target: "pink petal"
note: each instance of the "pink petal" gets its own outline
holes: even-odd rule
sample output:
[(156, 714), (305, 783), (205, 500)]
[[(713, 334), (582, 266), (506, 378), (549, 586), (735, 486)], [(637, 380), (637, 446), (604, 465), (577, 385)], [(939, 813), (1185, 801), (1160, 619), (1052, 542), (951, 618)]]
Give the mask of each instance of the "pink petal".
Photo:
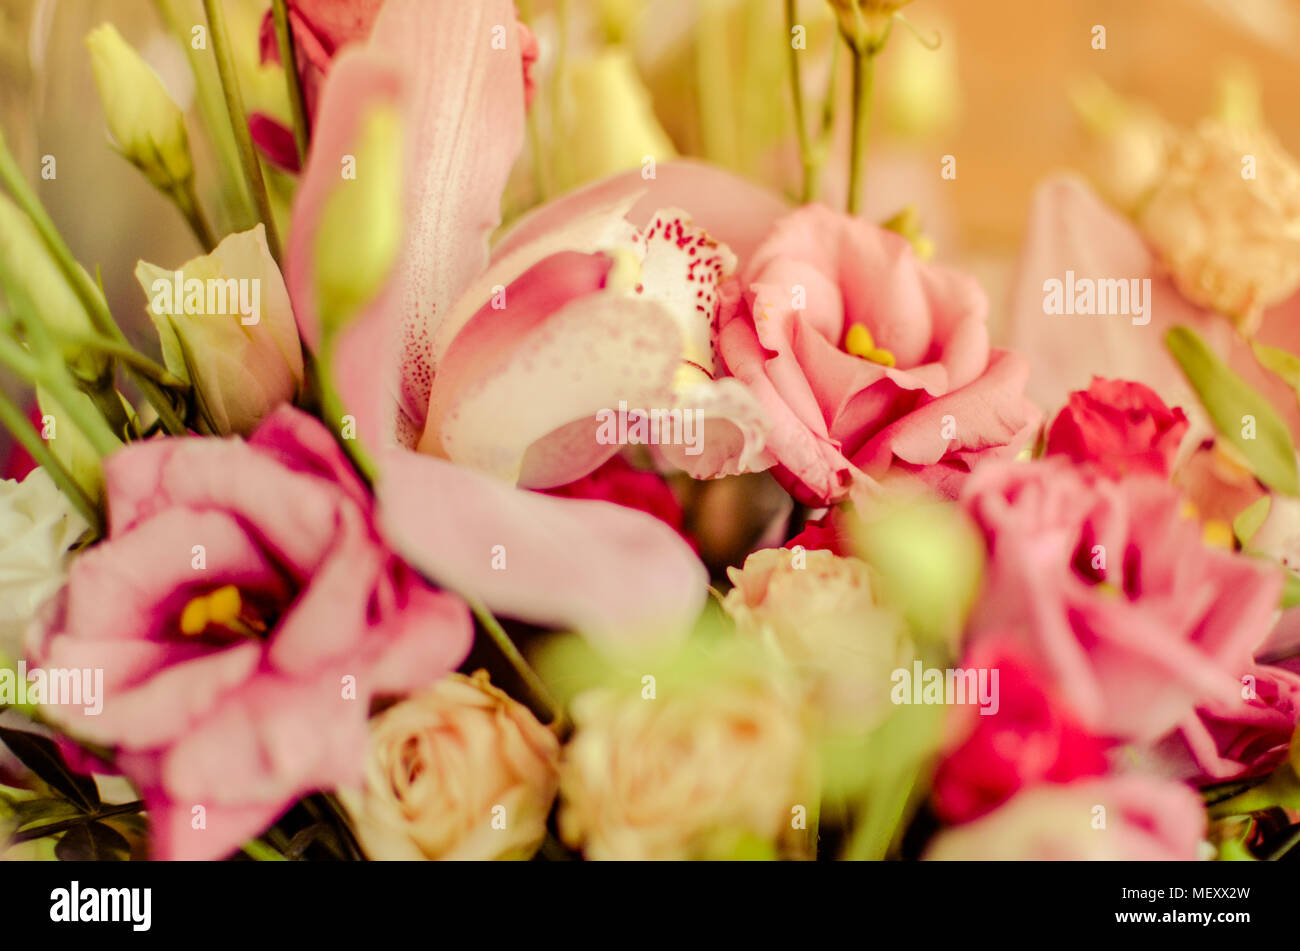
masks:
[(415, 566), (447, 588), (479, 599), (492, 611), (537, 624), (578, 630), (611, 648), (676, 640), (691, 627), (706, 596), (707, 572), (678, 533), (654, 517), (606, 502), (557, 498), (527, 491), (428, 456), (392, 450), (382, 460), (385, 476), (379, 487), (381, 528), (389, 542)]
[(714, 166), (702, 162), (687, 160), (657, 164), (653, 178), (644, 179), (640, 170), (623, 173), (585, 187), (529, 213), (512, 226), (494, 248), (493, 257), (497, 260), (595, 208), (631, 198), (636, 199), (626, 216), (636, 228), (643, 228), (656, 211), (669, 206), (688, 209), (696, 225), (730, 248), (744, 265), (778, 218), (790, 209), (779, 195)]

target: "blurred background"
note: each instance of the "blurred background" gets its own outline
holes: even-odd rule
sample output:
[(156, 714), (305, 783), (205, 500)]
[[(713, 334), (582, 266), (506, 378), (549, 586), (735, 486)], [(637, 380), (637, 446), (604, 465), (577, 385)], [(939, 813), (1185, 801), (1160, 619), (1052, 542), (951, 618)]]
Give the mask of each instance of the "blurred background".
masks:
[[(974, 270), (990, 294), (995, 327), (1034, 189), (1046, 174), (1063, 169), (1106, 175), (1132, 154), (1107, 148), (1104, 133), (1121, 114), (1182, 126), (1224, 109), (1265, 123), (1293, 155), (1300, 149), (1300, 0), (916, 0), (903, 9), (914, 30), (896, 28), (879, 62), (867, 185), (867, 214), (882, 219), (914, 203), (940, 258)], [(520, 0), (520, 13), (533, 26), (541, 48), (533, 126), (503, 210), (508, 218), (590, 179), (641, 164), (643, 157), (702, 156), (796, 198), (801, 183), (789, 75), (791, 55), (784, 0)], [(200, 0), (0, 0), (0, 120), (9, 141), (83, 265), (100, 269), (111, 308), (135, 336), (144, 328), (144, 296), (132, 275), (138, 259), (173, 268), (200, 251), (174, 209), (110, 146), (83, 38), (92, 27), (111, 19), (152, 65), (190, 116), (200, 193), (219, 229), (239, 227), (222, 173), (198, 118), (211, 57), (198, 57), (199, 81), (178, 37), (202, 21)], [(835, 54), (835, 18), (824, 0), (797, 0), (795, 21), (806, 30), (806, 49), (798, 52), (809, 127), (817, 134), (829, 99), (833, 119), (821, 197), (842, 206), (846, 184), (849, 57)], [(226, 0), (249, 111), (287, 117), (278, 67), (258, 64), (257, 34), (267, 0)], [(283, 213), (291, 201), (293, 178), (275, 172), (271, 181)], [(57, 177), (40, 179), (42, 157), (55, 156)], [(939, 176), (945, 155), (956, 161), (955, 180)]]

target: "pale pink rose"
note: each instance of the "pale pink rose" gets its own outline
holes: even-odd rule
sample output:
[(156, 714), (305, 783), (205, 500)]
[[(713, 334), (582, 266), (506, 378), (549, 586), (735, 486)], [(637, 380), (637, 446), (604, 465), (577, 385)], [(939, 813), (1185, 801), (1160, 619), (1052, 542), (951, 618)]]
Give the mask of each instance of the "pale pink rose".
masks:
[(879, 479), (893, 468), (913, 472), (950, 493), (980, 459), (1014, 454), (1037, 427), (1041, 415), (1021, 393), (1030, 368), (1020, 356), (989, 347), (986, 298), (974, 279), (919, 259), (902, 236), (819, 205), (803, 207), (781, 220), (751, 260), (742, 277), (743, 300), (722, 319), (718, 348), (727, 370), (756, 392), (773, 425), (766, 444), (778, 463), (776, 474), (799, 500), (815, 506), (841, 501), (864, 475)]
[(1240, 677), (1238, 693), (1231, 700), (1211, 702), (1198, 707), (1194, 714), (1179, 725), (1178, 730), (1159, 744), (1156, 752), (1175, 776), (1208, 783), (1266, 774), (1285, 760), (1297, 720), (1300, 716), (1300, 675), (1279, 667), (1253, 665)]
[(1198, 859), (1206, 828), (1206, 815), (1200, 797), (1186, 785), (1137, 774), (1030, 787), (980, 819), (941, 832), (928, 847), (925, 860), (992, 861), (1162, 861)]
[(114, 766), (133, 781), (147, 804), (156, 858), (220, 859), (260, 832), (304, 793), (360, 782), (365, 757), (370, 699), (424, 686), (460, 664), (469, 649), (473, 630), (463, 601), (432, 588), (382, 545), (373, 522), (369, 496), (324, 426), (298, 411), (282, 406), (248, 440), (177, 438), (136, 444), (113, 455), (104, 465), (110, 536), (72, 562), (67, 585), (28, 636), (31, 659), (45, 667), (103, 669), (103, 710), (95, 716), (79, 705), (44, 708), (52, 721), (74, 737), (115, 751)]
[(1176, 489), (1157, 477), (1135, 477), (1118, 482), (1075, 467), (1058, 456), (1031, 463), (1006, 463), (984, 467), (969, 480), (962, 499), (987, 538), (990, 551), (985, 590), (970, 619), (972, 637), (1001, 636), (1055, 683), (1062, 699), (1090, 731), (1108, 737), (1153, 741), (1190, 715), (1196, 705), (1237, 695), (1237, 676), (1269, 633), (1282, 584), (1280, 573), (1261, 562), (1202, 544), (1200, 525), (1179, 515), (1183, 502)]
[(344, 791), (344, 801), (357, 822), (357, 833), (369, 858), (376, 860), (503, 860), (531, 858), (546, 836), (547, 819), (558, 789), (560, 746), (555, 734), (540, 723), (528, 709), (491, 684), (487, 672), (480, 669), (472, 677), (454, 673), (384, 711), (371, 722), (371, 740), (364, 788), (358, 791)]

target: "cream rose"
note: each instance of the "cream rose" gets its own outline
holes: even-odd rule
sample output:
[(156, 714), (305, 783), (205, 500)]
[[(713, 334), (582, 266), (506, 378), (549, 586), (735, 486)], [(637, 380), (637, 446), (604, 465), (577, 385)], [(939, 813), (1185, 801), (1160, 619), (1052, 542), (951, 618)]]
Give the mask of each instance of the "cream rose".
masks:
[(491, 684), (485, 670), (470, 677), (455, 673), (378, 715), (371, 723), (371, 740), (364, 789), (340, 794), (356, 821), (357, 834), (368, 857), (378, 860), (475, 860), (531, 858), (545, 837), (547, 817), (557, 792), (559, 748), (557, 738), (522, 705)]
[(22, 481), (0, 480), (0, 654), (15, 662), (23, 657), (23, 632), (44, 600), (60, 588), (64, 580), (69, 548), (88, 527), (43, 469), (37, 468)]
[(868, 727), (888, 713), (892, 671), (910, 666), (914, 653), (902, 618), (877, 604), (873, 592), (872, 571), (864, 561), (819, 550), (763, 549), (748, 556), (742, 569), (727, 569), (734, 587), (723, 600), (723, 607), (735, 621), (739, 634), (762, 641), (795, 669), (808, 688), (813, 705), (834, 719), (848, 722), (859, 728)]
[(722, 678), (674, 689), (662, 684), (653, 700), (641, 693), (602, 689), (581, 693), (572, 706), (577, 731), (565, 749), (561, 775), (560, 833), (565, 842), (593, 860), (668, 860), (729, 858), (756, 845), (779, 853), (791, 850), (800, 835), (793, 819), (809, 806), (805, 785), (805, 745), (799, 705), (769, 681)]
[(1269, 133), (1207, 121), (1172, 144), (1167, 165), (1154, 191), (1139, 213), (1139, 225), (1162, 259), (1181, 293), (1194, 303), (1219, 310), (1252, 329), (1264, 309), (1286, 301), (1300, 286), (1300, 167)]

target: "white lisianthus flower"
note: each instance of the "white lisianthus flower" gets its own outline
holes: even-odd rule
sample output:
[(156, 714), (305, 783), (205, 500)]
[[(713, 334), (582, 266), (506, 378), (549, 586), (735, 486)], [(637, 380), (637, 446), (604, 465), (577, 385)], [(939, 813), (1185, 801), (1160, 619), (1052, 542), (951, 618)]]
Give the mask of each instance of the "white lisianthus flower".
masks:
[(43, 601), (59, 589), (63, 583), (70, 549), (88, 526), (42, 468), (37, 468), (22, 481), (0, 480), (0, 654), (12, 662), (23, 657), (22, 638), (26, 628)]

